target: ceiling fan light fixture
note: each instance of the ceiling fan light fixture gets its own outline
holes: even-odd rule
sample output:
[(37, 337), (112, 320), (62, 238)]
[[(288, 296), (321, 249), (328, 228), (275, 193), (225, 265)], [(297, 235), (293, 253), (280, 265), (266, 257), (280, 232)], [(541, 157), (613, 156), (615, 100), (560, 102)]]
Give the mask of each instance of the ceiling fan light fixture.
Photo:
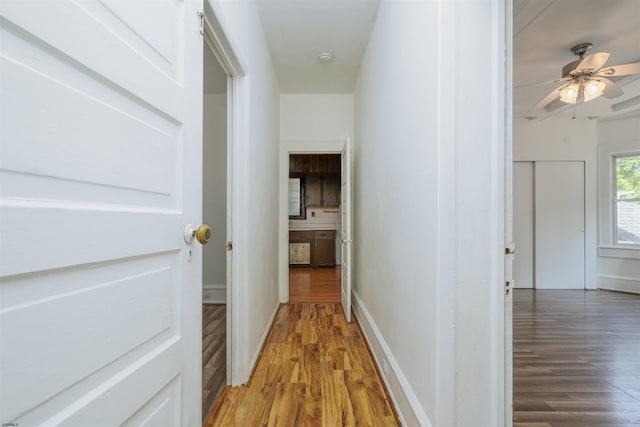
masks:
[(560, 97), (561, 101), (566, 103), (575, 104), (578, 98), (580, 90), (579, 84), (575, 82), (567, 85), (560, 91)]
[(597, 98), (602, 95), (606, 87), (605, 83), (600, 80), (591, 79), (584, 81), (584, 101), (587, 102)]

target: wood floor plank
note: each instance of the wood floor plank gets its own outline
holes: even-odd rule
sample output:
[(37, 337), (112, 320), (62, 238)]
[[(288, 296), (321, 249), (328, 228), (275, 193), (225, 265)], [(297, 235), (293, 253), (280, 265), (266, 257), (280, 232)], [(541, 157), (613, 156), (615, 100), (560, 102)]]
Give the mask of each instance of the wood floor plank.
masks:
[(212, 411), (217, 399), (226, 383), (226, 305), (222, 304), (203, 304), (203, 329), (202, 362), (203, 366), (202, 371), (203, 405), (203, 421), (207, 419)]
[(347, 324), (339, 303), (314, 303), (310, 304), (285, 304), (280, 307), (251, 379), (246, 386), (231, 388), (220, 405), (220, 409), (207, 422), (206, 427), (231, 426), (380, 426), (391, 427), (400, 425), (357, 323)]
[(336, 266), (333, 268), (322, 268), (294, 267), (289, 269), (289, 303), (331, 302), (340, 302), (341, 273), (341, 266)]
[(606, 291), (584, 291), (532, 290), (516, 289), (514, 295), (513, 325), (514, 427), (582, 427), (586, 426), (601, 427), (640, 425), (640, 296)]

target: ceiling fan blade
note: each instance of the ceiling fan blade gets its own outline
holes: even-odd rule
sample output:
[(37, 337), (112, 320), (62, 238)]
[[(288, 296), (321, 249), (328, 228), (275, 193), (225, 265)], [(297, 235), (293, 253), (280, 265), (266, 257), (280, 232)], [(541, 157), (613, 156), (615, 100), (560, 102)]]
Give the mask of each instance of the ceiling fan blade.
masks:
[(554, 80), (536, 83), (523, 85), (513, 87), (515, 88), (513, 89), (518, 89), (523, 88), (536, 86), (554, 83), (559, 83), (559, 82), (571, 80), (571, 76), (566, 78), (556, 79)]
[(608, 67), (600, 70), (595, 74), (598, 76), (621, 76), (635, 74), (640, 74), (640, 63), (631, 63), (629, 64), (617, 65)]
[(540, 110), (555, 99), (556, 98), (560, 96), (560, 92), (566, 85), (566, 84), (552, 90), (552, 91), (546, 96), (530, 109), (528, 112), (532, 112)]
[(563, 107), (571, 107), (575, 105), (573, 104), (569, 104), (561, 101), (560, 98), (558, 98), (552, 101), (544, 107), (544, 110), (550, 113)]
[(613, 98), (617, 97), (623, 94), (623, 92), (617, 85), (607, 78), (599, 77), (598, 80), (603, 81), (601, 82), (605, 83), (605, 88), (602, 94), (602, 96), (603, 96), (610, 99)]
[(595, 53), (591, 54), (586, 57), (580, 62), (576, 68), (578, 70), (586, 70), (595, 71), (600, 69), (608, 59), (610, 54), (605, 52), (601, 52), (599, 53)]

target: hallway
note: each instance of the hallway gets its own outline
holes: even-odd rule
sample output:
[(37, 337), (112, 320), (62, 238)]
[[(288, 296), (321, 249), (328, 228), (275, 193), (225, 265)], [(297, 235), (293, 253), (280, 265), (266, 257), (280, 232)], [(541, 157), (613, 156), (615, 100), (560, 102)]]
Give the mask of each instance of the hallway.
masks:
[(391, 427), (400, 425), (378, 372), (375, 367), (359, 326), (356, 322), (347, 325), (339, 303), (317, 304), (285, 304), (281, 305), (251, 379), (246, 386), (226, 388), (218, 406), (204, 427), (233, 426), (285, 425), (298, 426), (304, 425), (351, 426), (359, 425)]

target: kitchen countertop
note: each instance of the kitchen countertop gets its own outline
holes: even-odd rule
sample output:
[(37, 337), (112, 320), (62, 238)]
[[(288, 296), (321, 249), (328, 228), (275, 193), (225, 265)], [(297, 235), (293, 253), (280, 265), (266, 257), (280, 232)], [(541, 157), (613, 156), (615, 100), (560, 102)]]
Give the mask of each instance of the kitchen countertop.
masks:
[(317, 230), (321, 231), (322, 230), (337, 230), (336, 224), (326, 223), (328, 224), (320, 223), (315, 223), (311, 224), (289, 224), (289, 231), (300, 231)]

